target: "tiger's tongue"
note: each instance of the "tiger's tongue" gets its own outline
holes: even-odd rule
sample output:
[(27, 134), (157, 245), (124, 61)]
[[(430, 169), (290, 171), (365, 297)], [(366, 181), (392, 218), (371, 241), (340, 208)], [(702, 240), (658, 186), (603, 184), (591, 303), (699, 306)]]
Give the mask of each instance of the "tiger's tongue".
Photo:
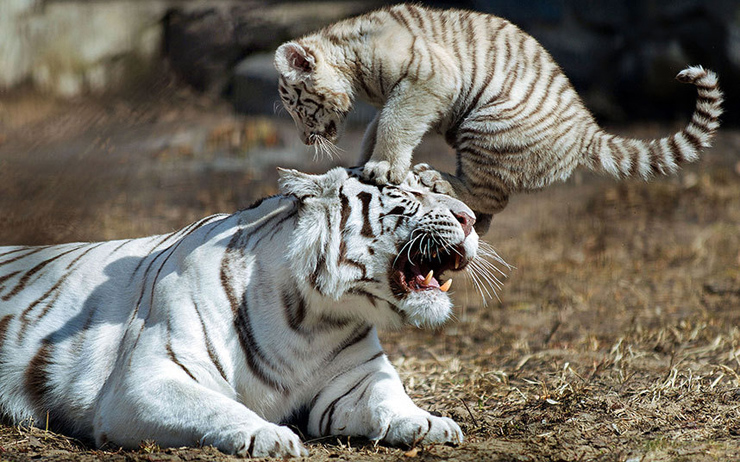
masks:
[(416, 282), (420, 288), (438, 288), (440, 287), (439, 283), (436, 278), (427, 276), (426, 277), (418, 273), (415, 277)]

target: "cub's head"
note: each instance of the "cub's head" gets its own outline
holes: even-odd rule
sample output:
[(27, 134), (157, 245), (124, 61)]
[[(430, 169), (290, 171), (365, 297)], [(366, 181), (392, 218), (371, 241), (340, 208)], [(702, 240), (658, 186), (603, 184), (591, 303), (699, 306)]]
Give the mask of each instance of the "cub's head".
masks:
[(324, 55), (319, 44), (303, 44), (293, 41), (281, 45), (277, 50), (275, 56), (275, 66), (279, 73), (279, 93), (284, 106), (295, 122), (299, 130), (302, 141), (309, 145), (320, 144), (327, 141), (333, 143), (338, 139), (343, 128), (346, 115), (350, 111), (353, 97), (351, 87), (347, 79), (342, 76), (336, 64), (332, 64), (330, 57)]
[(286, 169), (281, 172), (281, 188), (283, 193), (295, 196), (300, 201), (297, 227), (288, 253), (292, 272), (313, 309), (323, 310), (322, 314), (339, 319), (361, 319), (382, 326), (398, 326), (405, 322), (420, 326), (430, 326), (442, 323), (449, 317), (452, 305), (449, 295), (452, 275), (463, 270), (477, 257), (478, 237), (473, 228), (475, 214), (461, 202), (444, 195), (432, 193), (420, 185), (411, 173), (404, 184), (378, 186), (361, 182), (358, 171), (336, 168), (323, 175), (310, 175)]

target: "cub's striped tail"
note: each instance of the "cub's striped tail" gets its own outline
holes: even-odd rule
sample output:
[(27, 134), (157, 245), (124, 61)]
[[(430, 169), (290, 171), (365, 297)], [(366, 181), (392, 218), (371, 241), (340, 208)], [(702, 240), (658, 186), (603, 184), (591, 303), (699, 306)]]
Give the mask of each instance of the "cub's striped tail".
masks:
[(722, 108), (723, 96), (719, 88), (717, 75), (710, 70), (706, 70), (699, 66), (692, 66), (681, 71), (675, 78), (681, 82), (694, 84), (697, 88), (698, 94), (695, 110), (689, 123), (684, 129), (670, 136), (659, 139), (646, 141), (637, 139), (629, 139), (609, 134), (600, 129), (593, 134), (586, 150), (583, 154), (586, 158), (583, 163), (594, 170), (602, 170), (617, 177), (640, 175), (645, 180), (656, 174), (666, 175), (675, 172), (680, 163), (696, 161), (702, 148), (709, 147), (715, 132), (719, 126), (719, 118), (723, 112)]

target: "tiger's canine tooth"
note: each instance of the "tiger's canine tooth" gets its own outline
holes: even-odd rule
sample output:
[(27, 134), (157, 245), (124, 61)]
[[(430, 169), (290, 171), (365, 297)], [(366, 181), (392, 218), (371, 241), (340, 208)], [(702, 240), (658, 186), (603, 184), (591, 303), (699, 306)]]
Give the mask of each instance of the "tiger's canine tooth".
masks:
[(433, 278), (434, 271), (432, 270), (430, 270), (423, 282), (423, 284), (428, 286)]
[(447, 292), (450, 288), (452, 283), (452, 279), (448, 279), (439, 289), (443, 292)]

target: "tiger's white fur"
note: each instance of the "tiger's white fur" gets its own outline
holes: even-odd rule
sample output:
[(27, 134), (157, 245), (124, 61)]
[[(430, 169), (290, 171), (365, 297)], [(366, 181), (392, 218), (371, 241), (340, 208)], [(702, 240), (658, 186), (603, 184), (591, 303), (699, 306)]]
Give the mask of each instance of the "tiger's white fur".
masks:
[(700, 67), (689, 67), (678, 74), (678, 80), (697, 86), (698, 96), (694, 113), (687, 127), (672, 136), (650, 141), (624, 138), (607, 133), (599, 127), (555, 61), (535, 39), (501, 17), (462, 10), (440, 10), (403, 3), (339, 22), (277, 48), (274, 63), (280, 74), (279, 89), (283, 103), (296, 122), (304, 143), (325, 145), (338, 137), (345, 117), (357, 97), (381, 108), (368, 128), (362, 144), (366, 175), (379, 183), (403, 181), (411, 164), (413, 151), (428, 130), (440, 132), (457, 152), (457, 170), (454, 176), (445, 174), (434, 181), (438, 192), (453, 192), (478, 213), (478, 230), (486, 230), (491, 215), (505, 208), (511, 193), (540, 189), (555, 181), (567, 179), (578, 164), (619, 177), (638, 176), (647, 179), (653, 175), (674, 173), (680, 163), (697, 160), (700, 150), (709, 146), (722, 114), (722, 96), (715, 73)]
[[(0, 409), (13, 423), (31, 419), (42, 426), (48, 415), (51, 428), (81, 438), (131, 448), (151, 439), (163, 446), (213, 445), (223, 451), (244, 456), (306, 456), (300, 437), (283, 425), (303, 414), (308, 435), (358, 435), (396, 445), (463, 441), (461, 430), (451, 419), (433, 416), (414, 405), (378, 342), (376, 327), (440, 324), (450, 316), (450, 296), (439, 287), (439, 273), (459, 269), (476, 257), (477, 242), (472, 211), (458, 200), (426, 191), (412, 175), (401, 187), (368, 185), (344, 169), (334, 169), (321, 176), (289, 171), (281, 172), (281, 194), (235, 214), (210, 216), (172, 234), (129, 240), (36, 247), (0, 247)], [(437, 277), (422, 281), (420, 270), (434, 269)]]

